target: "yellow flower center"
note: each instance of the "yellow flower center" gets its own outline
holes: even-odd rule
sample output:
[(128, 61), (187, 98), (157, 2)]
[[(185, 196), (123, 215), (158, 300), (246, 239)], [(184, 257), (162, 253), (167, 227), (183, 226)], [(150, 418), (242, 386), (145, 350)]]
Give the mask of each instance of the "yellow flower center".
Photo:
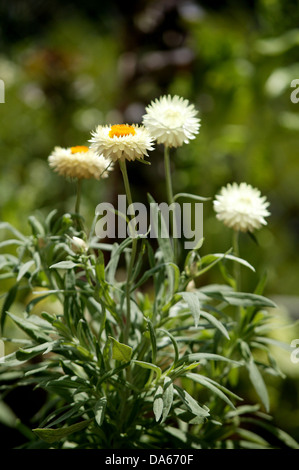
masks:
[(109, 133), (109, 137), (112, 138), (115, 136), (117, 137), (121, 137), (129, 135), (134, 135), (137, 133), (136, 132), (133, 126), (131, 126), (123, 124), (112, 125)]
[(88, 152), (89, 148), (86, 146), (73, 146), (75, 147), (71, 147), (71, 152), (72, 154), (79, 153), (84, 153)]

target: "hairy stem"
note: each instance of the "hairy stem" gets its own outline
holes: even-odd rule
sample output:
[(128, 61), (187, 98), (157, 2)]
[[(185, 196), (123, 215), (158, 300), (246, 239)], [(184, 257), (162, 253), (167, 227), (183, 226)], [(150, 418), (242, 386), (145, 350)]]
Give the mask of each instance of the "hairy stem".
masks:
[[(137, 239), (133, 237), (131, 256), (128, 269), (126, 287), (126, 301), (127, 309), (126, 322), (124, 334), (124, 341), (126, 345), (129, 339), (129, 335), (131, 326), (131, 316), (130, 299), (131, 281), (131, 277), (137, 250)], [(128, 206), (133, 205), (130, 187), (125, 160), (124, 161), (120, 160), (119, 163), (123, 178), (126, 194)]]
[[(168, 146), (164, 146), (164, 163), (166, 183), (166, 187), (168, 203), (170, 205), (174, 202), (172, 184), (172, 182), (170, 164), (170, 150)], [(175, 212), (172, 221), (172, 230), (173, 240), (174, 258), (174, 262), (178, 261), (177, 260), (178, 250), (178, 240), (175, 235), (177, 230), (176, 227), (176, 217)]]
[[(234, 271), (235, 285), (235, 289), (236, 291), (240, 291), (241, 285), (241, 280), (240, 265), (236, 260), (234, 263)], [(233, 247), (234, 255), (239, 258), (239, 231), (234, 229), (233, 234)]]
[(78, 214), (80, 213), (80, 205), (81, 199), (82, 185), (82, 181), (83, 180), (79, 179), (77, 181), (77, 191), (76, 198), (75, 209), (75, 213)]

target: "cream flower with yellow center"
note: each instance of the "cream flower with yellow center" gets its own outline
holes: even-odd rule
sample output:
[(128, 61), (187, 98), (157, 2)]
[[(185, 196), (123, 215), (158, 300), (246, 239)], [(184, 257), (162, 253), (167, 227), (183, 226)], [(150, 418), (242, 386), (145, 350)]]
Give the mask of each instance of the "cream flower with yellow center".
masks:
[(122, 124), (116, 124), (118, 125), (106, 126), (98, 126), (94, 132), (92, 132), (91, 144), (91, 148), (96, 152), (104, 155), (104, 157), (109, 158), (114, 161), (119, 160), (127, 160), (132, 161), (136, 159), (142, 159), (146, 156), (148, 156), (148, 151), (153, 150), (153, 139), (149, 132), (143, 126)]
[(48, 158), (48, 161), (51, 168), (62, 176), (80, 179), (88, 179), (93, 178), (98, 179), (107, 177), (109, 172), (112, 168), (112, 162), (106, 159), (101, 155), (99, 155), (86, 146), (76, 146), (68, 148), (63, 148), (57, 146)]

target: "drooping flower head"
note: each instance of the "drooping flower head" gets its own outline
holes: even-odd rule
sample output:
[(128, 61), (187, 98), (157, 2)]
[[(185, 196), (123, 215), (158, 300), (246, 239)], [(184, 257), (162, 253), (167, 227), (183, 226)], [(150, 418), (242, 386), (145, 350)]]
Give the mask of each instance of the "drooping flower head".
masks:
[(112, 168), (112, 162), (104, 158), (103, 155), (99, 155), (86, 146), (76, 146), (68, 148), (57, 147), (53, 150), (52, 154), (48, 157), (48, 161), (51, 168), (62, 176), (80, 179), (89, 179), (93, 178), (98, 179), (107, 177), (109, 172)]
[(267, 224), (265, 218), (271, 214), (267, 209), (269, 205), (265, 196), (262, 196), (259, 190), (244, 182), (239, 185), (237, 183), (229, 184), (221, 189), (219, 194), (215, 196), (214, 205), (214, 209), (217, 213), (216, 217), (220, 220), (227, 226), (237, 231), (247, 232), (248, 231), (252, 232), (262, 226)]
[(92, 131), (91, 148), (96, 152), (104, 155), (104, 157), (109, 158), (114, 161), (121, 160), (127, 160), (132, 161), (136, 159), (142, 159), (146, 156), (148, 156), (148, 151), (153, 150), (153, 139), (147, 129), (143, 126), (123, 124), (116, 124), (118, 125), (104, 126), (99, 125), (93, 133)]
[(143, 123), (157, 141), (157, 143), (161, 143), (168, 147), (177, 147), (182, 146), (183, 143), (189, 143), (190, 140), (195, 138), (195, 135), (199, 132), (200, 124), (200, 119), (196, 117), (197, 113), (198, 113), (193, 104), (189, 104), (189, 101), (178, 96), (165, 95), (151, 102), (149, 106), (146, 107), (146, 113), (143, 117)]

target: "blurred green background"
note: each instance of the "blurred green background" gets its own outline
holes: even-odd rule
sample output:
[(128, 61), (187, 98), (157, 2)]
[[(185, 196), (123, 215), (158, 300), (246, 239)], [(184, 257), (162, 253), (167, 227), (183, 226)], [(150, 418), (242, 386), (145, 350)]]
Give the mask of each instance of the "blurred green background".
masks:
[[(299, 104), (291, 102), (292, 80), (299, 79), (299, 6), (297, 0), (198, 1), (194, 0), (100, 1), (1, 0), (0, 5), (0, 78), (5, 82), (5, 103), (0, 105), (0, 218), (29, 234), (28, 216), (31, 212), (45, 214), (56, 207), (60, 212), (74, 210), (75, 186), (52, 172), (48, 166), (47, 158), (55, 146), (87, 145), (91, 130), (99, 124), (111, 124), (119, 122), (139, 123), (149, 102), (165, 93), (178, 94), (194, 103), (202, 120), (201, 132), (194, 141), (172, 153), (174, 192), (188, 192), (213, 197), (222, 186), (233, 181), (244, 181), (259, 188), (271, 203), (268, 225), (257, 233), (258, 246), (246, 235), (241, 237), (241, 255), (256, 267), (257, 276), (244, 270), (243, 288), (253, 290), (259, 276), (267, 271), (268, 279), (265, 293), (278, 302), (277, 318), (282, 322), (279, 338), (289, 343), (299, 336), (298, 326), (287, 327), (299, 318), (298, 282), (299, 192)], [(276, 377), (268, 381), (271, 392), (272, 410), (277, 423), (299, 440), (299, 364), (291, 364), (289, 352), (278, 352), (277, 360), (288, 378), (282, 383)], [(128, 170), (135, 200), (145, 202), (147, 190), (159, 201), (165, 200), (165, 186), (162, 149), (158, 147), (150, 156), (152, 165), (130, 164)], [(103, 200), (113, 202), (123, 190), (119, 172), (115, 170), (108, 180), (84, 182), (82, 208), (87, 224), (91, 223), (96, 205)], [(231, 232), (215, 219), (211, 201), (204, 205), (204, 253), (226, 251), (231, 245)], [(221, 277), (216, 269), (204, 280), (217, 283)], [(10, 283), (1, 280), (0, 292), (5, 292)]]

